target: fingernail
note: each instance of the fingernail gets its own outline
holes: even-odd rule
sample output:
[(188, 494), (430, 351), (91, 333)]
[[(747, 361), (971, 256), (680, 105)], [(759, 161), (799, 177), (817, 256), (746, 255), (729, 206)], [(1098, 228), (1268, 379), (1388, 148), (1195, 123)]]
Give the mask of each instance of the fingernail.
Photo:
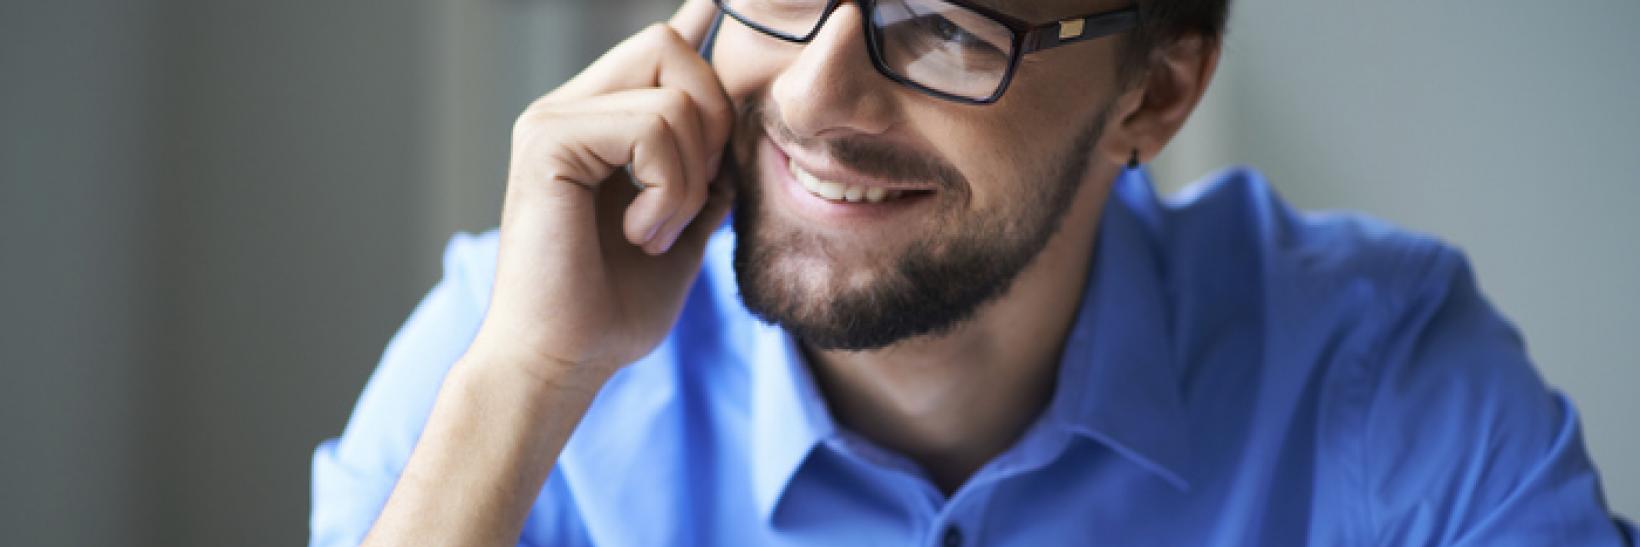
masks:
[(631, 165), (624, 166), (624, 168), (629, 180), (636, 189), (641, 192), (649, 187), (643, 181), (638, 178)]

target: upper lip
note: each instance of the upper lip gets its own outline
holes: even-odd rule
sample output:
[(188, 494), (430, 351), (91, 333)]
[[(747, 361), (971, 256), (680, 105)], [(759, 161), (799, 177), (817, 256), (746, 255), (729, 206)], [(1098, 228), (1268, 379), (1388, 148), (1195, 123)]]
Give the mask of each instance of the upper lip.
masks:
[(860, 174), (839, 165), (831, 158), (823, 156), (806, 157), (801, 149), (794, 154), (793, 149), (785, 146), (771, 137), (770, 142), (783, 154), (800, 168), (820, 180), (867, 188), (882, 188), (888, 190), (911, 191), (933, 191), (939, 189), (935, 183), (911, 183), (900, 181), (889, 181)]

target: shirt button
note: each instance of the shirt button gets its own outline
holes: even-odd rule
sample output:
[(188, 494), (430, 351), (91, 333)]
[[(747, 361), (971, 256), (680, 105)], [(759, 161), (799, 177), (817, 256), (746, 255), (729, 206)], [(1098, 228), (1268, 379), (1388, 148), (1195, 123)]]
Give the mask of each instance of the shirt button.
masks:
[(947, 527), (943, 535), (942, 542), (942, 547), (961, 547), (963, 540), (962, 533), (955, 525)]

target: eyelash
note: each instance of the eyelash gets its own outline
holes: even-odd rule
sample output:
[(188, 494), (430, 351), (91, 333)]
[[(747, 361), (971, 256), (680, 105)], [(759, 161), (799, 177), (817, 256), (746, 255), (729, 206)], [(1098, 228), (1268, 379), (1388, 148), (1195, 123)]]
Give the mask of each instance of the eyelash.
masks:
[(995, 52), (998, 48), (974, 34), (963, 29), (959, 26), (942, 17), (934, 15), (923, 16), (931, 30), (943, 38), (954, 41), (964, 48), (984, 50), (988, 52)]

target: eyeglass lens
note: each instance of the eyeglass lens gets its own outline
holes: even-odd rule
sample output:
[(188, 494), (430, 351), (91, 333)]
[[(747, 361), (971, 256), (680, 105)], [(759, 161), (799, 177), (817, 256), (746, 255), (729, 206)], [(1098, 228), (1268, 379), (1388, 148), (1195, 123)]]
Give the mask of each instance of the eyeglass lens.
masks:
[[(970, 99), (984, 99), (994, 94), (1006, 76), (1013, 52), (1013, 32), (998, 22), (966, 8), (938, 0), (883, 0), (870, 3), (869, 25), (882, 64), (897, 76), (933, 90)], [(811, 37), (829, 5), (826, 0), (721, 0), (720, 5), (738, 16), (792, 40)]]

